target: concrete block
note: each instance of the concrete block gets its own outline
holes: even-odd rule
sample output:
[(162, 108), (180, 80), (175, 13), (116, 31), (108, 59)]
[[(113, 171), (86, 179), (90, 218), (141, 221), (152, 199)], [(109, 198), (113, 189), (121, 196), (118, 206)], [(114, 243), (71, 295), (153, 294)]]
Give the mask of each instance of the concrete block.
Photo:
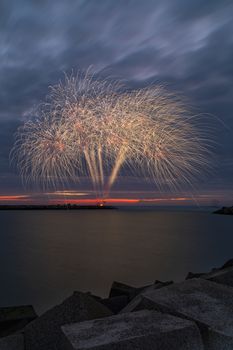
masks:
[(125, 296), (129, 298), (127, 299), (130, 300), (136, 296), (137, 294), (137, 288), (136, 288), (120, 282), (114, 281), (112, 284), (109, 295), (109, 298), (121, 296)]
[(185, 280), (196, 278), (198, 278), (203, 276), (207, 273), (198, 273), (188, 272), (187, 276), (186, 276)]
[(9, 336), (1, 338), (0, 339), (0, 350), (24, 350), (24, 338), (22, 334), (17, 334)]
[(220, 269), (224, 269), (229, 267), (233, 267), (233, 259), (229, 259), (231, 260), (226, 261), (226, 263), (223, 263), (225, 264), (221, 267), (220, 268)]
[(220, 269), (210, 273), (206, 274), (200, 277), (218, 283), (223, 284), (228, 286), (233, 287), (233, 267), (227, 267), (229, 268)]
[(197, 326), (192, 322), (183, 319), (153, 311), (144, 310), (133, 313), (117, 315), (97, 320), (73, 324), (62, 326), (62, 330), (67, 338), (68, 342), (65, 350), (145, 350), (203, 350), (203, 346), (201, 336)]
[(196, 322), (201, 331), (205, 345), (207, 350), (233, 350), (233, 288), (217, 283), (200, 278), (201, 279), (192, 279), (166, 287), (162, 289), (143, 293), (132, 301), (121, 313), (143, 309), (152, 309), (188, 319)]
[(5, 337), (12, 334), (17, 331), (23, 328), (29, 323), (37, 317), (37, 316), (34, 309), (32, 305), (28, 305), (24, 306), (6, 307), (1, 307), (0, 310), (0, 337)]
[(170, 281), (162, 282), (157, 280), (153, 283), (153, 284), (140, 287), (133, 287), (123, 283), (115, 281), (113, 283), (110, 291), (109, 298), (115, 297), (118, 296), (126, 296), (128, 297), (128, 301), (130, 301), (139, 294), (145, 290), (150, 289), (156, 289), (161, 288), (170, 284), (174, 282)]
[(109, 309), (115, 314), (119, 313), (128, 303), (128, 297), (124, 295), (120, 296), (118, 296), (110, 298), (102, 299), (99, 302), (106, 306)]
[(105, 306), (100, 303), (89, 295), (84, 293), (76, 292), (59, 305), (49, 310), (30, 324), (24, 329), (25, 341), (25, 350), (64, 350), (64, 345), (63, 343), (65, 338), (61, 330), (61, 326), (68, 323), (81, 322), (81, 321), (104, 317), (112, 315), (112, 312)]
[(210, 280), (215, 282), (224, 284), (233, 287), (233, 259), (229, 259), (231, 260), (226, 261), (222, 266), (217, 268), (213, 268), (211, 271), (203, 273), (197, 273), (189, 272), (187, 276), (186, 275), (186, 279), (199, 278), (199, 277)]

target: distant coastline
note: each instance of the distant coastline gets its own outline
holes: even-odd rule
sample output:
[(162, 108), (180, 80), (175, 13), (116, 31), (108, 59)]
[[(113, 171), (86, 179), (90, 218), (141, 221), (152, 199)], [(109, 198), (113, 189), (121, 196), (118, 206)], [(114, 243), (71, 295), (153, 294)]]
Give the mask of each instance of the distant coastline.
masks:
[(107, 205), (103, 205), (101, 202), (100, 204), (92, 205), (82, 205), (70, 204), (66, 204), (60, 205), (62, 204), (48, 205), (0, 205), (0, 210), (68, 210), (66, 209), (73, 210), (98, 210), (113, 209), (117, 209), (117, 207)]
[(222, 208), (215, 211), (214, 210), (214, 214), (218, 214), (229, 215), (233, 215), (233, 206), (229, 207), (222, 207)]

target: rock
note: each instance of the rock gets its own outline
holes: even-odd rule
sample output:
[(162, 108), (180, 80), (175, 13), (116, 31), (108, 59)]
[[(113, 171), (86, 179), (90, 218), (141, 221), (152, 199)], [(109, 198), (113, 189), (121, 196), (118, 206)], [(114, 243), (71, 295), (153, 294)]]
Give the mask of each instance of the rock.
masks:
[(65, 324), (84, 321), (109, 316), (113, 314), (109, 309), (87, 294), (79, 292), (76, 292), (59, 305), (54, 307), (46, 312), (31, 323), (24, 329), (25, 341), (25, 350), (57, 350), (64, 349), (64, 343), (65, 338), (61, 330), (61, 326)]
[(110, 298), (118, 296), (123, 296), (123, 295), (128, 297), (128, 301), (132, 300), (135, 297), (144, 290), (145, 290), (149, 288), (155, 289), (153, 288), (161, 288), (170, 284), (174, 282), (171, 281), (163, 282), (156, 280), (154, 284), (149, 285), (141, 287), (133, 287), (126, 284), (120, 282), (114, 281), (111, 288), (109, 296)]
[(233, 206), (231, 207), (222, 207), (222, 208), (215, 211), (214, 210), (214, 214), (220, 214), (229, 215), (233, 215)]
[(198, 278), (205, 275), (205, 273), (196, 273), (188, 272), (188, 273), (185, 279), (186, 280), (194, 278)]
[(156, 280), (155, 281), (153, 285), (152, 283), (152, 285), (148, 287), (144, 287), (143, 289), (145, 290), (150, 289), (159, 289), (166, 286), (170, 285), (174, 283), (172, 280), (163, 282), (164, 281)]
[(92, 296), (93, 298), (99, 302), (104, 305), (114, 313), (112, 314), (117, 314), (123, 308), (127, 305), (129, 301), (128, 296), (124, 295), (122, 295), (106, 298), (102, 298), (88, 292), (87, 294)]
[(213, 268), (210, 272), (206, 273), (195, 273), (189, 272), (187, 276), (186, 275), (186, 280), (189, 279), (196, 278), (200, 277), (214, 282), (224, 284), (233, 287), (233, 259), (230, 259), (222, 266), (218, 268)]
[(233, 287), (233, 266), (224, 269), (220, 269), (210, 273), (204, 275), (202, 278), (218, 283), (219, 283)]
[(93, 350), (134, 350), (138, 349), (149, 350), (204, 350), (202, 340), (197, 326), (192, 322), (179, 318), (153, 311), (144, 310), (135, 313), (123, 314), (96, 320), (62, 326), (62, 329), (69, 342), (63, 350), (82, 350), (86, 349)]
[(118, 296), (110, 298), (102, 299), (99, 301), (114, 313), (115, 314), (116, 314), (122, 310), (128, 303), (128, 297), (124, 295), (120, 296)]
[(220, 266), (220, 269), (224, 269), (229, 267), (233, 267), (233, 259), (228, 260), (225, 264), (224, 262), (224, 264), (221, 268)]
[(0, 308), (0, 337), (5, 337), (23, 328), (30, 322), (36, 318), (37, 316), (34, 309), (32, 305), (25, 305), (27, 306), (5, 307)]
[(129, 301), (137, 295), (137, 288), (136, 288), (120, 282), (114, 281), (111, 287), (109, 295), (109, 298), (121, 296), (127, 296), (128, 298)]
[(0, 350), (24, 350), (24, 338), (22, 334), (17, 334), (13, 335), (1, 338), (0, 341)]
[(162, 289), (143, 293), (132, 301), (122, 312), (128, 312), (147, 308), (171, 314), (191, 320), (196, 322), (201, 331), (206, 349), (211, 350), (233, 350), (233, 288), (226, 286), (200, 278), (201, 279), (192, 279), (166, 287)]

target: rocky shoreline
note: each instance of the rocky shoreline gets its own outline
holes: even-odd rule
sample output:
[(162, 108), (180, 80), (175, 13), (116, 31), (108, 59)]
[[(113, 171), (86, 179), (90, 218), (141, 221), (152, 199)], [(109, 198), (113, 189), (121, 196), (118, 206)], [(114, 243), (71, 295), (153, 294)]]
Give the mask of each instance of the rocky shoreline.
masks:
[(214, 269), (207, 273), (189, 273), (185, 281), (178, 283), (156, 281), (150, 285), (137, 288), (118, 282), (113, 282), (108, 298), (103, 299), (90, 293), (75, 292), (60, 304), (52, 308), (40, 316), (37, 316), (32, 305), (0, 308), (0, 350), (124, 350), (222, 350), (233, 350), (233, 258), (222, 266)]
[(220, 214), (229, 215), (233, 215), (233, 206), (231, 207), (222, 207), (222, 208), (215, 211), (214, 210), (214, 214)]
[(69, 204), (71, 203), (65, 204), (60, 204), (40, 205), (31, 205), (27, 204), (23, 205), (0, 205), (0, 210), (51, 210), (100, 210), (117, 209), (117, 207), (109, 205), (106, 205), (100, 202), (99, 204), (93, 205), (89, 205)]

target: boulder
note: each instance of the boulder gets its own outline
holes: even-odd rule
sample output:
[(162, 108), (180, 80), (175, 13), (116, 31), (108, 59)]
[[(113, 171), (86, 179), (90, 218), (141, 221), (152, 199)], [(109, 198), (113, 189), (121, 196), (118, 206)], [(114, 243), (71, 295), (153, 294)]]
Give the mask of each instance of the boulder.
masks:
[(62, 329), (68, 341), (64, 350), (134, 350), (138, 349), (149, 350), (204, 350), (203, 346), (201, 336), (197, 326), (193, 322), (154, 311), (143, 310), (134, 313), (122, 314), (92, 321), (89, 321), (62, 326)]
[(84, 321), (109, 316), (113, 313), (105, 306), (89, 295), (81, 292), (74, 292), (74, 294), (68, 298), (59, 305), (54, 307), (46, 312), (31, 323), (24, 329), (25, 341), (25, 350), (63, 350), (64, 346), (63, 342), (65, 337), (61, 331), (61, 326), (65, 324)]
[(133, 287), (123, 283), (115, 281), (113, 283), (110, 291), (109, 298), (115, 297), (118, 296), (126, 296), (128, 297), (128, 301), (132, 300), (135, 297), (140, 293), (145, 290), (149, 288), (155, 289), (160, 288), (161, 288), (170, 284), (174, 282), (170, 281), (162, 282), (157, 280), (153, 284), (140, 287)]
[(6, 307), (1, 307), (0, 310), (0, 337), (5, 337), (12, 334), (17, 331), (23, 328), (30, 322), (36, 318), (37, 316), (34, 309), (32, 305), (28, 305), (24, 306)]
[(143, 309), (152, 309), (188, 319), (196, 322), (201, 331), (206, 349), (211, 350), (233, 350), (233, 288), (217, 283), (206, 280), (201, 278), (196, 280), (195, 278), (166, 287), (162, 289), (143, 293), (132, 301), (121, 313)]
[(200, 277), (214, 282), (224, 284), (233, 287), (233, 259), (230, 259), (222, 266), (218, 268), (213, 268), (210, 272), (204, 273), (195, 273), (189, 272), (187, 276), (186, 275), (186, 280), (189, 279), (196, 278)]
[(128, 303), (128, 297), (124, 295), (120, 296), (117, 296), (109, 298), (103, 299), (102, 298), (99, 302), (106, 306), (109, 309), (115, 314), (119, 313)]
[(1, 338), (0, 341), (0, 350), (24, 350), (24, 338), (22, 334), (17, 334), (13, 335)]
[(136, 288), (120, 282), (114, 281), (112, 284), (109, 295), (109, 298), (121, 296), (125, 296), (130, 300), (136, 296), (137, 294), (137, 288)]
[(224, 269), (229, 267), (233, 267), (233, 259), (228, 260), (225, 264), (224, 262), (224, 264), (221, 268), (220, 266), (220, 269)]
[(224, 269), (220, 269), (210, 273), (203, 275), (202, 278), (218, 283), (226, 285), (233, 287), (233, 266)]
[(220, 214), (229, 215), (233, 215), (233, 206), (231, 207), (222, 207), (222, 208), (215, 211), (214, 210), (214, 214)]
[(102, 298), (88, 292), (88, 294), (92, 296), (93, 298), (99, 302), (104, 305), (114, 313), (112, 314), (116, 314), (120, 311), (127, 305), (129, 301), (127, 296), (126, 295), (122, 295), (106, 298)]
[(187, 276), (186, 276), (185, 280), (194, 278), (198, 278), (203, 276), (206, 274), (204, 273), (198, 273), (188, 272)]

